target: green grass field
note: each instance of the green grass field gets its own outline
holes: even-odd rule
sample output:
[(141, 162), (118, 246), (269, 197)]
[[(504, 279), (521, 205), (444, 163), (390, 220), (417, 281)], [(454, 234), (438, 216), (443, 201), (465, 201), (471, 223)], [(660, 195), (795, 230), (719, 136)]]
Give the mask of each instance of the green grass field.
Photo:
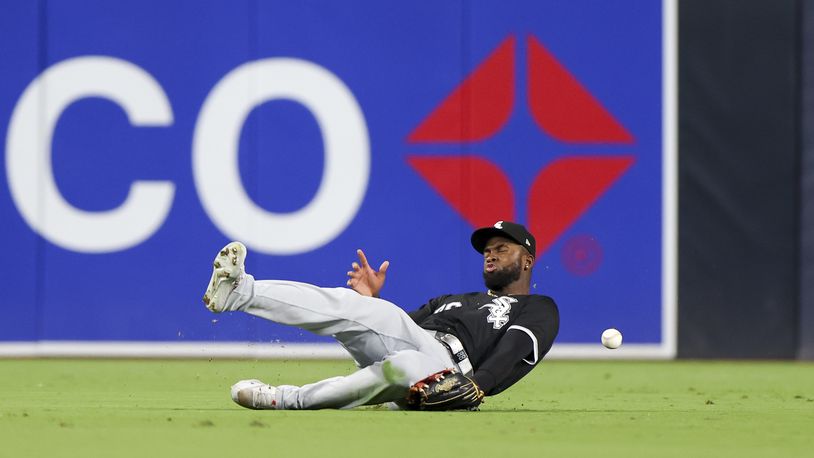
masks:
[(0, 360), (0, 457), (144, 457), (359, 456), (412, 457), (435, 456), (577, 456), (581, 457), (698, 456), (814, 456), (814, 364), (787, 362), (584, 362), (546, 361), (528, 377), (498, 397), (488, 398), (480, 412), (427, 413), (392, 411), (374, 407), (345, 411), (249, 411), (234, 405), (229, 397), (229, 386), (238, 379), (253, 378), (299, 384), (353, 370), (351, 363), (343, 361)]

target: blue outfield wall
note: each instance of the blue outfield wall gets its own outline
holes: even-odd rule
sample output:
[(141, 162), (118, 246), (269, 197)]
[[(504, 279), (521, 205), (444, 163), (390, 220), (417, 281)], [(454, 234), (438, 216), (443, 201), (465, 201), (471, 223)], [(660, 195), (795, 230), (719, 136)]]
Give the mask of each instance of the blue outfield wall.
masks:
[(303, 343), (331, 341), (247, 316), (213, 316), (200, 302), (216, 251), (231, 239), (242, 240), (250, 249), (246, 269), (259, 278), (291, 279), (326, 286), (343, 286), (357, 247), (365, 250), (373, 263), (392, 261), (383, 296), (410, 311), (439, 294), (482, 289), (480, 256), (468, 243), (473, 227), (511, 218), (528, 225), (539, 239), (533, 292), (553, 296), (560, 306), (562, 326), (555, 350), (597, 356), (599, 334), (608, 326), (622, 329), (630, 355), (672, 356), (675, 351), (673, 124), (673, 4), (646, 0), (549, 2), (207, 1), (0, 1), (0, 6), (0, 132), (4, 138), (0, 196), (1, 233), (6, 249), (0, 273), (12, 286), (3, 298), (0, 344), (48, 342), (276, 342)]

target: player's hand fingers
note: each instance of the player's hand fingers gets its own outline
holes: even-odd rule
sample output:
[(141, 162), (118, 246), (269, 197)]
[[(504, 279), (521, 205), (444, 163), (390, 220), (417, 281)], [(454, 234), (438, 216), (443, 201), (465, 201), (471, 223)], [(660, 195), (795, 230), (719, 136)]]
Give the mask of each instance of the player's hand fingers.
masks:
[(353, 261), (352, 266), (355, 272), (360, 270), (360, 267), (358, 263), (354, 262)]
[(361, 249), (357, 249), (357, 254), (359, 258), (360, 262), (363, 267), (367, 267), (368, 265), (368, 261), (364, 253)]
[(381, 265), (379, 269), (379, 273), (384, 275), (389, 267), (389, 261), (384, 261)]

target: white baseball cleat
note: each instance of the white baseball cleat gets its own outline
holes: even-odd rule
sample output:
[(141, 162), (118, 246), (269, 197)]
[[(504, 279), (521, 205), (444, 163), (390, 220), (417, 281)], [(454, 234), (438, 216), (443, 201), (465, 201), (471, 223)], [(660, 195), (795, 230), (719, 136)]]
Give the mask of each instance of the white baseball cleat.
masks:
[(243, 380), (238, 382), (231, 387), (231, 396), (233, 401), (245, 408), (260, 410), (265, 409), (270, 410), (277, 409), (277, 396), (278, 388), (264, 383), (259, 380), (252, 379), (250, 380)]
[(206, 291), (203, 297), (203, 301), (210, 311), (218, 313), (224, 311), (227, 297), (236, 286), (245, 273), (245, 268), (244, 264), (247, 253), (246, 247), (241, 242), (231, 242), (220, 250), (213, 263), (213, 272)]

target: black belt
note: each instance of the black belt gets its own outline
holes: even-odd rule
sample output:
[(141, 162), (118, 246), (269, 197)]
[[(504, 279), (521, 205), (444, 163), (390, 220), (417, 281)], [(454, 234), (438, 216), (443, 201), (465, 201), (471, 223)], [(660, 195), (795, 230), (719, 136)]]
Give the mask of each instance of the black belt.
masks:
[(467, 376), (471, 376), (473, 372), (473, 368), (468, 356), (460, 340), (455, 336), (451, 334), (438, 331), (434, 331), (434, 337), (447, 348), (453, 360), (457, 365), (461, 373)]

